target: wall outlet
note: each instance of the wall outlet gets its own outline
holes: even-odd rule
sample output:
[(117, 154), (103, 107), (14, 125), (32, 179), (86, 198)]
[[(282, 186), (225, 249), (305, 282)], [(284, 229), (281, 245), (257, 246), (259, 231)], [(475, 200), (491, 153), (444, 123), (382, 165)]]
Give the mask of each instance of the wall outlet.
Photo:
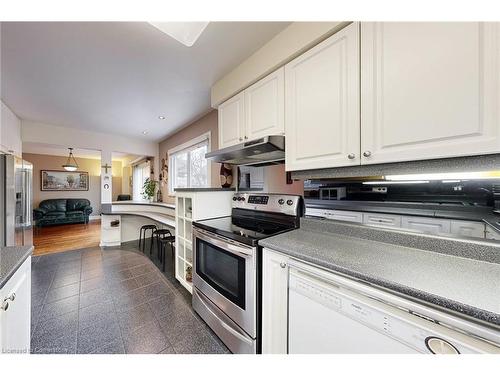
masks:
[(372, 192), (381, 193), (387, 193), (387, 187), (372, 187)]

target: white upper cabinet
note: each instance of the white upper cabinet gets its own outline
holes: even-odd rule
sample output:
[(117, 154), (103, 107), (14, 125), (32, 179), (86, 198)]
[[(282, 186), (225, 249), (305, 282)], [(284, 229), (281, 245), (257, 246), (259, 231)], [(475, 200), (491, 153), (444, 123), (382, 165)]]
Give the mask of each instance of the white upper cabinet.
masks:
[(22, 155), (21, 126), (21, 122), (17, 116), (2, 102), (0, 102), (1, 107), (0, 109), (1, 113), (0, 124), (0, 152), (11, 154), (21, 157)]
[(361, 145), (362, 164), (394, 162), (493, 153), (500, 152), (500, 121), (499, 100), (500, 76), (499, 72), (500, 60), (500, 26), (492, 23), (471, 23), (446, 22), (432, 23), (407, 22), (403, 23), (361, 23), (361, 107), (362, 128)]
[(244, 139), (254, 139), (269, 135), (280, 135), (284, 134), (284, 68), (281, 68), (254, 84), (244, 91), (245, 99), (246, 131)]
[(285, 122), (286, 144), (286, 170), (297, 170), (336, 167), (360, 164), (360, 117), (359, 102), (360, 98), (359, 81), (359, 23), (353, 23), (289, 63), (285, 67)]
[(238, 144), (244, 140), (244, 135), (246, 131), (244, 109), (245, 111), (244, 100), (244, 91), (221, 104), (218, 109), (218, 119), (219, 141), (219, 148), (227, 147)]
[(259, 138), (270, 135), (280, 135), (284, 134), (284, 68), (280, 68), (254, 84), (239, 94), (231, 98), (219, 106), (218, 111), (219, 143), (219, 148), (229, 147), (239, 143)]

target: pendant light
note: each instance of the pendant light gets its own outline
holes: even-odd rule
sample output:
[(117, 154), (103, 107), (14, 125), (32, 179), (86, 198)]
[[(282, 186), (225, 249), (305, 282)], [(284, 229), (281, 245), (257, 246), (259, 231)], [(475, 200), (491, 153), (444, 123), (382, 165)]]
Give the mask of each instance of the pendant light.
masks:
[(69, 150), (69, 155), (66, 164), (62, 165), (63, 168), (67, 171), (75, 171), (78, 169), (78, 165), (74, 157), (72, 152), (73, 148), (68, 148)]

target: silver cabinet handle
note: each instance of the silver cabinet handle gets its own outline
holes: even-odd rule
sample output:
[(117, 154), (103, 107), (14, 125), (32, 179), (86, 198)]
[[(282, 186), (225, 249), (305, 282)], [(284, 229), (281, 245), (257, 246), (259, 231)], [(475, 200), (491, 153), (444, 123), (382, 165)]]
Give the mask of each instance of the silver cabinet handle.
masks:
[(353, 160), (351, 159), (355, 159), (355, 154), (353, 153), (351, 153), (347, 155), (348, 159)]
[(13, 293), (12, 294), (4, 299), (4, 301), (11, 300), (9, 301), (14, 301), (16, 297), (16, 295), (17, 294)]
[(5, 300), (4, 300), (1, 306), (0, 305), (0, 310), (7, 311), (9, 307), (9, 302)]
[(248, 136), (244, 136), (244, 139), (248, 139)]
[(285, 268), (286, 267), (286, 263), (282, 262), (281, 261), (280, 266), (281, 268)]
[(242, 141), (244, 139), (241, 137), (239, 137), (239, 141)]
[(363, 156), (366, 157), (370, 157), (371, 155), (371, 151), (365, 151), (364, 153), (363, 151)]

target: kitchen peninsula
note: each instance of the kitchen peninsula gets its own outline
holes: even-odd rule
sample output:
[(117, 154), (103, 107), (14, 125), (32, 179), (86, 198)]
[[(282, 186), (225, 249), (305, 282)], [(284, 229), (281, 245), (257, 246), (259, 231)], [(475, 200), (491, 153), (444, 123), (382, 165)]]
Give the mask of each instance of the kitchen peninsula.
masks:
[(101, 225), (101, 246), (118, 246), (125, 242), (133, 241), (139, 239), (140, 229), (142, 225), (153, 224), (160, 228), (168, 229), (175, 235), (175, 205), (158, 202), (134, 201), (116, 201), (111, 204), (103, 205)]

